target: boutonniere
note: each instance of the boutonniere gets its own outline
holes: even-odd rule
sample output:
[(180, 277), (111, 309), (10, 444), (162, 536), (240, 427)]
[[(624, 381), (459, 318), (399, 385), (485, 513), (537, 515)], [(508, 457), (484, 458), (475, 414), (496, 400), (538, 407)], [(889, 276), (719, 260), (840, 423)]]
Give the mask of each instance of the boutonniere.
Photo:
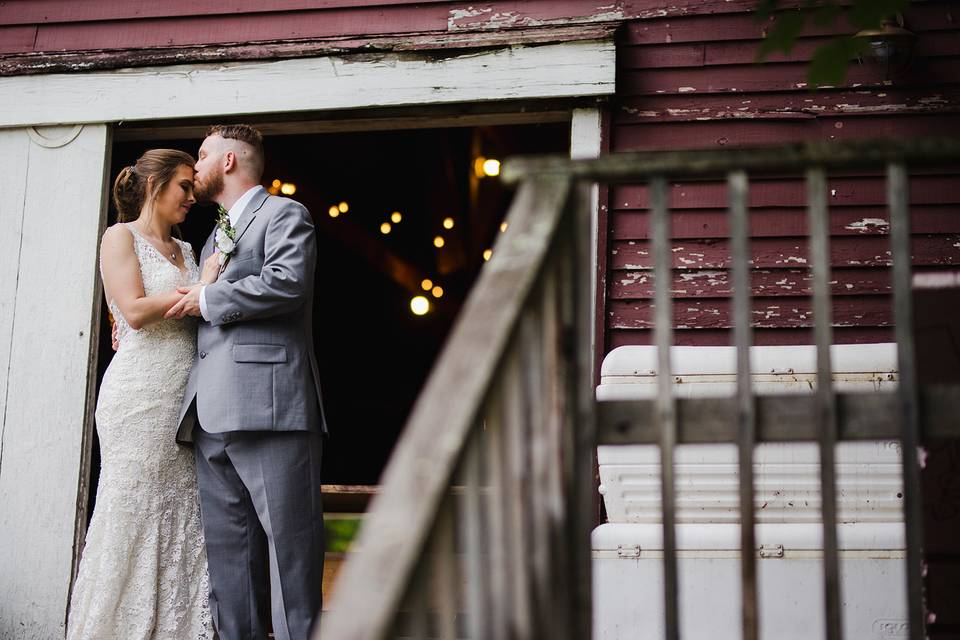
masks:
[(236, 246), (236, 229), (231, 225), (228, 212), (222, 205), (218, 205), (217, 228), (215, 234), (215, 245), (219, 253), (219, 261), (221, 265), (224, 265), (235, 250)]

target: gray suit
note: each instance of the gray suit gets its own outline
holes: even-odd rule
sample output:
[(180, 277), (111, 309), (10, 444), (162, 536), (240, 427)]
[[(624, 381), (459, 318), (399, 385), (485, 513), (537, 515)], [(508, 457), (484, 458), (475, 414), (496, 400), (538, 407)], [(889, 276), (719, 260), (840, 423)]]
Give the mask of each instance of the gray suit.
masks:
[[(324, 545), (320, 485), (321, 436), (326, 431), (311, 332), (316, 242), (311, 216), (300, 203), (263, 192), (256, 194), (237, 221), (237, 247), (217, 282), (206, 287), (204, 295), (209, 322), (201, 322), (198, 332), (198, 357), (189, 375), (176, 440), (195, 443), (198, 482), (210, 573), (210, 610), (222, 640), (266, 638), (271, 612), (276, 639), (305, 639), (320, 608)], [(214, 251), (213, 233), (201, 253), (201, 262)]]

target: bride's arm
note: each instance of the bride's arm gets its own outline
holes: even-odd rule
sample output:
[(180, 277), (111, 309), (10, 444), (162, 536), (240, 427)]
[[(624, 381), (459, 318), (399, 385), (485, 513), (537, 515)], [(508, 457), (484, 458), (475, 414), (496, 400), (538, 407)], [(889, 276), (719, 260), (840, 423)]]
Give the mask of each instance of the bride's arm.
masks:
[(121, 225), (114, 225), (105, 231), (101, 245), (102, 275), (105, 293), (108, 300), (114, 300), (127, 323), (134, 329), (140, 329), (163, 318), (164, 314), (184, 296), (175, 290), (151, 296), (146, 296), (143, 287), (140, 269), (134, 248), (134, 241), (131, 232)]

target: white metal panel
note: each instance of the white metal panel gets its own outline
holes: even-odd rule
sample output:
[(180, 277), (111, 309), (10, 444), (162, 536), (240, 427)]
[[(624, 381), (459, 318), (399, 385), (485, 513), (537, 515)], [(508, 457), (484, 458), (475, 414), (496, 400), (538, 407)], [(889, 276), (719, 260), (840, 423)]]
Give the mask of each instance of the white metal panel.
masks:
[(615, 44), (610, 40), (509, 47), (442, 58), (404, 54), (363, 55), (139, 68), (89, 73), (13, 76), (0, 78), (0, 127), (69, 122), (100, 122), (267, 113), (514, 99), (556, 98), (611, 94), (615, 91)]
[[(16, 279), (0, 476), (0, 638), (47, 639), (63, 636), (73, 555), (83, 430), (86, 408), (91, 331), (96, 292), (97, 254), (101, 225), (104, 172), (108, 151), (108, 130), (103, 124), (82, 127), (54, 127), (39, 131), (9, 131), (0, 140), (0, 156), (21, 152), (25, 136), (31, 136), (24, 162), (26, 196), (19, 207), (23, 222), (19, 234), (3, 234), (3, 242), (23, 245), (15, 274), (5, 270), (0, 279)], [(15, 207), (4, 218), (19, 214)]]

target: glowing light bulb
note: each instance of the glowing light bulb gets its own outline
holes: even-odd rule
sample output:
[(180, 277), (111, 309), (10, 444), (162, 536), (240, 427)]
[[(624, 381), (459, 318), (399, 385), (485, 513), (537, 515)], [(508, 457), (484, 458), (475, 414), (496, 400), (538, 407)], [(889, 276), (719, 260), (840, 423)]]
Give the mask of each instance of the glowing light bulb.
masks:
[(390, 233), (392, 228), (389, 222), (384, 222), (380, 225), (380, 229), (381, 233), (385, 235)]
[(442, 248), (444, 246), (445, 242), (444, 238), (441, 236), (436, 236), (433, 241), (434, 246), (438, 248)]
[(477, 178), (481, 178), (485, 177), (484, 164), (487, 159), (482, 156), (478, 156), (474, 161), (474, 171)]
[(296, 191), (296, 185), (292, 183), (282, 183), (280, 187), (280, 192), (286, 195), (293, 195)]
[(344, 213), (348, 212), (349, 208), (349, 207), (348, 203), (344, 201), (345, 202), (340, 202), (338, 206), (338, 210), (342, 213)]
[(495, 159), (488, 159), (483, 162), (482, 167), (483, 173), (487, 176), (493, 177), (494, 176), (498, 176), (500, 172), (500, 161)]
[(505, 232), (507, 230), (508, 226), (508, 222), (504, 221), (505, 222), (502, 222), (500, 226), (500, 230), (501, 232)]
[(415, 296), (410, 303), (411, 311), (416, 315), (421, 316), (426, 314), (430, 308), (430, 304), (428, 300), (425, 296)]
[(282, 181), (278, 179), (274, 179), (271, 184), (275, 188), (279, 189), (282, 185)]
[(490, 249), (486, 249), (483, 253), (483, 257), (484, 261), (488, 261), (492, 256), (492, 250)]
[(421, 282), (421, 286), (424, 291), (428, 291), (432, 289), (433, 287), (433, 282), (429, 279), (425, 279)]
[(455, 223), (454, 219), (451, 217), (446, 217), (443, 221), (443, 227), (448, 230), (453, 228)]
[(398, 211), (394, 211), (391, 215), (391, 221), (396, 224), (396, 223), (400, 223), (402, 219), (402, 214)]
[(339, 209), (335, 206), (331, 206), (328, 210), (328, 213), (330, 217), (334, 218), (339, 217), (340, 213)]
[(431, 291), (432, 295), (436, 298), (438, 298), (442, 297), (443, 293), (443, 291), (442, 287), (438, 286), (434, 286)]

